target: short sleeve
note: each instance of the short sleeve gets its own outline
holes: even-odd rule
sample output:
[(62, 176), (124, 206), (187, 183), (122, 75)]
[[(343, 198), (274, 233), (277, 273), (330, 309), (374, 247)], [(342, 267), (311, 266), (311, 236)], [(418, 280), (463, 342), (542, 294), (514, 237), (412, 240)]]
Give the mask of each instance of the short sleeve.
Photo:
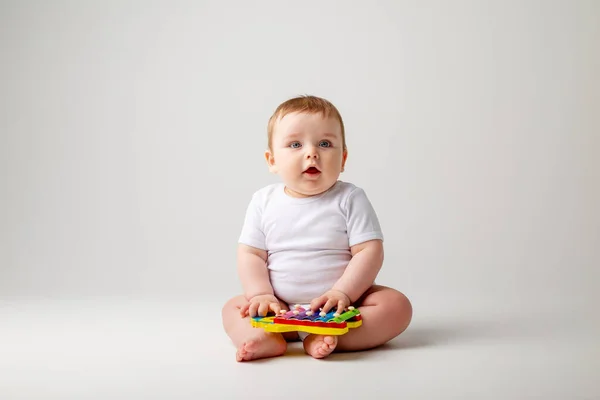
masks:
[(264, 250), (266, 250), (265, 237), (262, 227), (262, 210), (258, 195), (254, 194), (247, 208), (241, 233), (238, 242), (246, 245)]
[(349, 239), (349, 245), (352, 246), (371, 240), (377, 239), (384, 240), (383, 233), (376, 213), (364, 190), (360, 188), (356, 188), (350, 194), (346, 204), (347, 222), (347, 231)]

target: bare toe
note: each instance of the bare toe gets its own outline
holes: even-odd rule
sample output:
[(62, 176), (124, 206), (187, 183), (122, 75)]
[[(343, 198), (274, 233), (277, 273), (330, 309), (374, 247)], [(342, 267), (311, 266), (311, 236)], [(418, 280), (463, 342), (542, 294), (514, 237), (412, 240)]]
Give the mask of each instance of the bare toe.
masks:
[(328, 356), (333, 352), (337, 345), (337, 337), (334, 336), (308, 335), (304, 342), (304, 347), (306, 352), (310, 355), (315, 358), (324, 358)]
[(240, 362), (241, 361), (245, 360), (246, 356), (247, 358), (247, 353), (245, 349), (245, 344), (242, 344), (242, 346), (240, 346), (236, 352), (236, 361)]
[(264, 358), (279, 356), (285, 353), (287, 345), (284, 339), (279, 335), (269, 335), (246, 341), (239, 347), (236, 353), (236, 361), (247, 361)]

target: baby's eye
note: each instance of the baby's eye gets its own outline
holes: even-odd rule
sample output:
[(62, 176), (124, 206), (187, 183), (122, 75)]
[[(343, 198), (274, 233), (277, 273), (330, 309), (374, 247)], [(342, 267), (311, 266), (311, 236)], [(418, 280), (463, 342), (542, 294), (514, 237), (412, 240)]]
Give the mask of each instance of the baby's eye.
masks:
[(300, 143), (296, 141), (296, 142), (289, 143), (291, 144), (289, 146), (293, 148), (298, 148), (302, 145)]
[(330, 147), (331, 145), (331, 143), (330, 142), (326, 140), (322, 140), (319, 144), (320, 147)]

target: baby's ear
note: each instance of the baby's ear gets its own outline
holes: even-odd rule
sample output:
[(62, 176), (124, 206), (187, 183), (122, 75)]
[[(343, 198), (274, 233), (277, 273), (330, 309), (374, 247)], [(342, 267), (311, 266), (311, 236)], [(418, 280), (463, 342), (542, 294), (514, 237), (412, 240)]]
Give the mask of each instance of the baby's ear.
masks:
[(265, 153), (265, 158), (267, 162), (269, 169), (270, 172), (273, 173), (277, 174), (277, 167), (275, 163), (275, 160), (271, 151), (270, 150), (266, 150)]

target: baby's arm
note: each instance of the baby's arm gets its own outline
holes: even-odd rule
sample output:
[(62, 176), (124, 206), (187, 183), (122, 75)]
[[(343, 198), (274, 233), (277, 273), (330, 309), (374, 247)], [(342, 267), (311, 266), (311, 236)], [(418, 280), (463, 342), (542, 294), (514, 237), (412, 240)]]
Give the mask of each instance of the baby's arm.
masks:
[(315, 299), (311, 303), (311, 309), (314, 311), (322, 306), (325, 313), (331, 309), (335, 307), (340, 314), (344, 309), (358, 300), (366, 290), (370, 288), (374, 281), (382, 266), (384, 257), (383, 245), (382, 241), (377, 239), (358, 244), (351, 247), (352, 258), (347, 266), (345, 271), (341, 278), (335, 283), (332, 289)]
[(257, 295), (266, 294), (273, 294), (273, 290), (270, 283), (268, 271), (266, 266), (267, 256), (267, 251), (243, 244), (238, 244), (237, 259), (238, 272), (244, 292), (244, 294), (247, 300)]
[(274, 294), (274, 291), (270, 282), (268, 271), (266, 264), (267, 258), (267, 252), (263, 250), (239, 243), (237, 254), (238, 273), (243, 287), (245, 297), (249, 303), (240, 310), (243, 317), (248, 313), (251, 317), (257, 315), (265, 316), (270, 309), (278, 313), (280, 309), (279, 303)]
[(360, 298), (365, 291), (370, 288), (378, 274), (382, 266), (384, 258), (384, 252), (382, 240), (372, 240), (355, 245), (351, 247), (352, 258), (342, 276), (331, 289), (340, 291), (348, 296), (351, 303), (353, 303)]

